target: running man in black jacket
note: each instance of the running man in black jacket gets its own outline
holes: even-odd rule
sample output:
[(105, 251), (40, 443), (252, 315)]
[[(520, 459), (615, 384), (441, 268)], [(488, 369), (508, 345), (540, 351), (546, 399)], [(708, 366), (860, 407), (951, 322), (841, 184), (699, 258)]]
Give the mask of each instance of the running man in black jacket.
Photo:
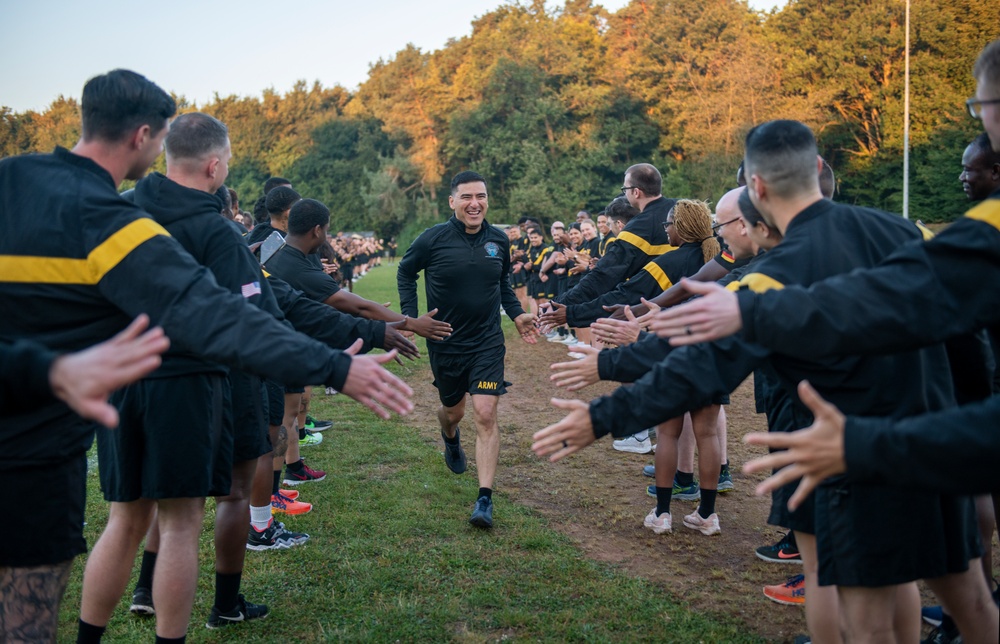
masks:
[(459, 424), (465, 414), (466, 394), (471, 394), (477, 436), (476, 459), (480, 490), (470, 522), (479, 527), (492, 528), (492, 493), (500, 443), (497, 416), (498, 396), (505, 393), (504, 366), (505, 346), (499, 311), (501, 304), (525, 342), (532, 344), (538, 339), (533, 316), (523, 310), (512, 289), (508, 278), (510, 258), (507, 236), (486, 221), (488, 202), (486, 180), (476, 172), (464, 171), (453, 177), (449, 202), (455, 213), (448, 221), (428, 229), (414, 241), (399, 264), (397, 280), (403, 314), (413, 318), (418, 316), (416, 282), (420, 271), (424, 271), (427, 307), (438, 310), (438, 318), (451, 324), (453, 334), (442, 340), (427, 339), (431, 367), (442, 404), (438, 416), (445, 445), (445, 462), (454, 473), (465, 472), (466, 459), (460, 443)]

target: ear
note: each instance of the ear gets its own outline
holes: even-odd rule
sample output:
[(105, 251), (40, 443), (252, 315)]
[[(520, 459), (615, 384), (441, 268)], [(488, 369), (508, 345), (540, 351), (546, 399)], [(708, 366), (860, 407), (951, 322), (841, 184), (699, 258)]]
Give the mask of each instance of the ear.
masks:
[(754, 174), (749, 177), (747, 189), (752, 191), (756, 196), (759, 201), (763, 200), (767, 194), (766, 186), (762, 178), (758, 174)]
[(453, 211), (455, 208), (455, 202), (454, 195), (450, 194), (449, 195), (448, 200), (449, 206)]
[(152, 137), (152, 133), (149, 124), (144, 124), (135, 130), (129, 142), (132, 148), (136, 150), (142, 150), (145, 145), (149, 142)]
[(994, 181), (1000, 182), (1000, 163), (996, 163), (992, 165), (991, 171)]
[(206, 172), (209, 177), (214, 179), (218, 171), (218, 167), (221, 163), (221, 159), (217, 156), (211, 158), (208, 164)]

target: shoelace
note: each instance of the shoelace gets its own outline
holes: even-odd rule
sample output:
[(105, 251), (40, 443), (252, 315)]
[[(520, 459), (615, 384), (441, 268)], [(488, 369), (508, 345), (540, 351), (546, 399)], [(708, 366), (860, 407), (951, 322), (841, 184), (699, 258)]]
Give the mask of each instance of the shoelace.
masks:
[(804, 575), (800, 574), (792, 577), (789, 577), (784, 587), (789, 588), (798, 584), (804, 580)]

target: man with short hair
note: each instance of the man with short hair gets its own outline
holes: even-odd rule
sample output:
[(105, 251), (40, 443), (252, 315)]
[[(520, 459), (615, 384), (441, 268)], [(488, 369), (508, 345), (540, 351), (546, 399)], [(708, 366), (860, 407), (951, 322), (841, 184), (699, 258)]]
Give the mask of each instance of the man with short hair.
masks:
[(417, 316), (416, 278), (424, 271), (427, 306), (440, 313), (441, 319), (451, 324), (453, 333), (445, 339), (429, 339), (427, 343), (431, 366), (442, 405), (437, 414), (445, 444), (445, 462), (458, 475), (466, 470), (466, 458), (460, 442), (459, 424), (465, 414), (467, 393), (471, 395), (476, 431), (476, 462), (480, 487), (470, 523), (483, 529), (493, 526), (493, 491), (500, 441), (497, 413), (498, 396), (505, 394), (504, 365), (505, 347), (499, 312), (501, 306), (514, 322), (523, 340), (533, 345), (537, 336), (533, 316), (523, 310), (512, 290), (508, 278), (510, 259), (507, 237), (487, 222), (488, 199), (486, 180), (477, 173), (465, 170), (452, 179), (449, 204), (454, 214), (448, 221), (425, 230), (412, 244), (399, 264), (397, 280), (402, 310), (409, 316)]
[(598, 258), (604, 256), (607, 245), (615, 241), (616, 234), (611, 228), (611, 222), (610, 218), (604, 210), (597, 217), (596, 223), (599, 234), (599, 249)]
[[(143, 311), (170, 336), (173, 349), (291, 381), (321, 381), (348, 387), (372, 409), (406, 412), (409, 408), (406, 385), (379, 366), (379, 358), (355, 358), (304, 338), (220, 287), (161, 226), (118, 195), (117, 186), (124, 178), (140, 179), (161, 151), (176, 104), (166, 92), (135, 72), (116, 70), (87, 81), (82, 97), (83, 135), (72, 152), (58, 147), (52, 155), (27, 155), (0, 161), (0, 292), (15, 313), (0, 319), (0, 340), (32, 339), (55, 351), (71, 350), (110, 337)], [(0, 622), (0, 639), (54, 640), (58, 607), (73, 557), (86, 549), (82, 534), (87, 452), (95, 429), (61, 404), (45, 402), (29, 412), (1, 418), (5, 445), (15, 460), (0, 463), (0, 482), (11, 487), (39, 468), (47, 471), (35, 502), (22, 510), (22, 517), (39, 531), (32, 539), (9, 541), (0, 552), (0, 603), (5, 616)], [(167, 573), (159, 591), (169, 612), (191, 612), (186, 592), (163, 595), (174, 579), (182, 586), (194, 579), (190, 569)], [(273, 349), (249, 346), (249, 339), (266, 332), (281, 343)], [(295, 365), (280, 358), (287, 345), (296, 345), (308, 357)], [(186, 617), (171, 628), (157, 624), (160, 637), (182, 637), (186, 628)], [(104, 627), (80, 624), (85, 638), (99, 639)], [(378, 403), (367, 400), (381, 383), (390, 385), (384, 396), (377, 392)], [(228, 226), (215, 211), (214, 219)]]
[(260, 222), (246, 238), (247, 245), (265, 241), (275, 230), (284, 236), (287, 232), (289, 212), (293, 204), (300, 200), (301, 196), (288, 185), (281, 185), (271, 189), (263, 199), (263, 203), (268, 215), (268, 221)]

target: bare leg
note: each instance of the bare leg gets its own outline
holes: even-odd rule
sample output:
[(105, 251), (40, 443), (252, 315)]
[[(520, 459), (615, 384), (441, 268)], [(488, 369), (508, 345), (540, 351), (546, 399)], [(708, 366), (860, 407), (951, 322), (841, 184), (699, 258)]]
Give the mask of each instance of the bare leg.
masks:
[(231, 490), (230, 495), (217, 498), (215, 532), (216, 573), (229, 574), (242, 572), (246, 550), (247, 535), (250, 523), (249, 506), (250, 493), (257, 467), (257, 459), (234, 463)]
[(690, 414), (685, 414), (683, 418), (683, 423), (682, 430), (676, 444), (677, 456), (676, 465), (676, 469), (685, 472), (694, 472), (694, 463), (696, 439), (695, 438)]
[(297, 426), (301, 428), (306, 426), (306, 417), (309, 410), (309, 407), (312, 394), (312, 387), (305, 387), (305, 391), (301, 395), (299, 408), (299, 412), (297, 416)]
[(843, 640), (839, 619), (840, 612), (836, 586), (818, 586), (818, 559), (815, 535), (795, 531), (794, 535), (802, 558), (807, 601), (805, 605), (806, 621), (811, 641), (816, 644), (841, 644)]
[(114, 610), (121, 599), (128, 583), (137, 550), (148, 529), (156, 502), (147, 498), (127, 503), (111, 503), (108, 523), (89, 556), (84, 573), (80, 617), (84, 622), (96, 626), (106, 626)]
[(916, 639), (900, 639), (901, 635), (895, 629), (895, 625), (905, 621), (912, 623), (914, 629), (919, 629), (919, 596), (913, 607), (900, 605), (900, 600), (905, 604), (914, 603), (911, 599), (911, 593), (907, 591), (901, 592), (904, 586), (913, 586), (913, 584), (904, 584), (900, 586), (889, 586), (874, 588), (838, 586), (838, 593), (847, 640), (853, 644), (908, 644)]
[(1000, 632), (1000, 624), (997, 606), (993, 602), (978, 559), (972, 559), (966, 572), (947, 575), (925, 581), (941, 602), (943, 608), (954, 620), (966, 644), (997, 643)]
[(592, 343), (591, 331), (589, 327), (585, 327), (583, 328), (576, 328), (575, 331), (577, 337), (579, 341), (586, 343), (587, 345), (591, 345)]
[(721, 468), (718, 447), (718, 421), (719, 405), (710, 405), (691, 412), (692, 425), (699, 452), (698, 465), (701, 489), (716, 490)]
[(983, 546), (982, 567), (991, 588), (993, 575), (992, 548), (993, 533), (996, 525), (992, 495), (975, 496), (975, 506), (977, 514), (978, 526), (981, 542)]
[(455, 436), (456, 430), (460, 422), (464, 416), (466, 403), (467, 398), (463, 397), (461, 401), (454, 406), (450, 407), (441, 406), (438, 411), (438, 419), (445, 437), (452, 438)]
[(28, 567), (0, 567), (0, 642), (56, 642), (60, 603), (66, 588), (73, 559), (56, 564)]
[(178, 638), (186, 635), (194, 600), (198, 571), (198, 539), (201, 532), (205, 498), (160, 499), (158, 518), (161, 535), (161, 547), (157, 560), (152, 591), (157, 617), (156, 634), (161, 637)]
[(282, 426), (288, 429), (288, 445), (284, 460), (286, 464), (298, 462), (301, 459), (299, 450), (297, 417), (299, 412), (302, 394), (287, 394), (286, 392), (285, 397), (284, 414)]
[(477, 432), (476, 449), (476, 464), (480, 487), (492, 489), (498, 462), (500, 441), (497, 414), (498, 396), (477, 394), (471, 396), (474, 414), (474, 420)]
[(720, 455), (720, 463), (725, 465), (728, 461), (727, 436), (727, 424), (726, 407), (721, 405), (718, 417), (718, 447)]
[[(672, 488), (678, 461), (679, 435), (683, 441), (683, 433), (682, 428), (685, 423), (681, 418), (673, 418), (657, 426), (657, 442), (655, 452), (655, 486), (663, 488)], [(693, 454), (692, 456), (692, 470), (693, 468)]]

